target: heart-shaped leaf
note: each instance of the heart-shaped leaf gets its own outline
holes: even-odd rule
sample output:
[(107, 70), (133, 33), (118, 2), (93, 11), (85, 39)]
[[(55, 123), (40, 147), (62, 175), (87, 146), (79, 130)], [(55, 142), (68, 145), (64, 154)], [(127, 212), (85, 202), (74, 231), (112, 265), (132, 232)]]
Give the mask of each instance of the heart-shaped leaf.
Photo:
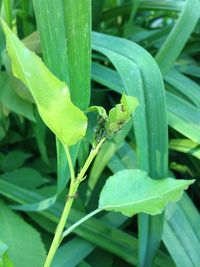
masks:
[(37, 55), (26, 48), (22, 42), (14, 35), (3, 20), (1, 21), (6, 38), (7, 50), (12, 62), (12, 69), (15, 76), (23, 82), (28, 88), (33, 96), (40, 114), (46, 124), (61, 141), (64, 145), (72, 145), (79, 141), (85, 134), (87, 126), (87, 119), (83, 112), (79, 109), (71, 102), (69, 90), (66, 84), (52, 74)]
[(173, 202), (178, 201), (181, 197), (184, 189), (187, 189), (189, 185), (195, 181), (193, 180), (176, 180), (171, 178), (167, 178), (159, 180), (155, 180), (148, 177), (146, 172), (139, 170), (123, 170), (118, 172), (109, 178), (106, 183), (102, 190), (100, 197), (99, 204), (99, 208), (101, 209), (120, 212), (128, 216), (132, 216), (135, 214), (143, 212), (151, 215), (155, 215), (161, 213), (162, 211), (169, 202)]

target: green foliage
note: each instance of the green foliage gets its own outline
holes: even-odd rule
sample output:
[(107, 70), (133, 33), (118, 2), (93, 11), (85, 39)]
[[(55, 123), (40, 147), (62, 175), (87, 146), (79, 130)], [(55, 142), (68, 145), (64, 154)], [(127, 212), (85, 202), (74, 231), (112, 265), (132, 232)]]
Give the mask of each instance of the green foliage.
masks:
[(18, 78), (28, 87), (33, 96), (38, 108), (38, 110), (42, 118), (47, 125), (65, 145), (72, 145), (78, 142), (85, 134), (87, 124), (87, 120), (84, 114), (75, 106), (73, 104), (70, 99), (69, 90), (66, 84), (58, 79), (49, 71), (40, 58), (26, 48), (10, 30), (4, 22), (2, 21), (3, 28), (6, 35), (8, 53), (12, 61), (12, 68), (15, 75)]
[(0, 204), (0, 222), (1, 220), (0, 229), (0, 233), (1, 239), (8, 247), (8, 255), (12, 260), (16, 267), (22, 267), (34, 265), (35, 266), (43, 266), (44, 261), (46, 253), (40, 237), (38, 232), (34, 229), (21, 218), (13, 212), (1, 201)]
[(148, 177), (146, 172), (139, 170), (124, 170), (116, 173), (108, 179), (101, 193), (99, 201), (99, 208), (104, 209), (110, 211), (118, 211), (130, 217), (138, 213), (146, 213), (151, 215), (155, 215), (161, 213), (168, 203), (172, 201), (177, 201), (181, 198), (184, 189), (187, 189), (190, 184), (194, 183), (194, 180), (189, 181), (179, 180), (179, 181), (171, 178), (167, 178), (159, 180), (154, 180)]
[(116, 133), (130, 120), (138, 105), (138, 101), (137, 98), (123, 94), (120, 101), (120, 104), (115, 105), (115, 107), (110, 110), (108, 114), (108, 116), (104, 108), (99, 106), (94, 106), (90, 107), (87, 111), (90, 112), (94, 111), (97, 112), (98, 116), (97, 126), (95, 135), (95, 139), (94, 146), (98, 144), (102, 139), (106, 137), (107, 138), (111, 137)]
[(4, 156), (2, 154), (2, 159), (0, 161), (0, 168), (1, 170), (6, 172), (7, 171), (11, 171), (16, 169), (17, 168), (21, 167), (25, 162), (28, 159), (33, 155), (26, 153), (22, 151), (13, 151)]
[[(7, 215), (5, 220), (0, 219), (0, 267), (33, 266), (43, 266), (45, 254), (43, 243), (48, 250), (65, 203), (74, 203), (62, 237), (65, 237), (55, 256), (52, 266), (85, 266), (128, 267), (132, 266), (145, 267), (189, 267), (199, 267), (200, 257), (199, 175), (200, 116), (199, 33), (200, 25), (199, 20), (200, 0), (173, 1), (117, 0), (98, 1), (94, 0), (35, 0), (31, 1), (21, 0), (0, 0), (0, 15), (10, 28), (5, 27), (9, 57), (6, 51), (6, 38), (4, 32), (0, 26), (0, 180), (1, 207), (0, 216)], [(139, 104), (132, 116), (123, 109), (128, 106), (118, 102), (122, 95), (122, 99), (137, 99)], [(121, 212), (107, 212), (98, 214), (98, 219), (90, 218), (102, 210), (96, 209), (102, 188), (101, 200), (110, 208)], [(174, 202), (193, 179), (197, 180), (178, 201)], [(24, 228), (28, 226), (28, 236), (36, 236), (32, 243), (24, 235)], [(24, 260), (16, 264), (18, 256), (32, 261), (25, 264)], [(148, 215), (140, 212), (154, 213), (160, 212), (164, 207), (164, 212), (158, 215)], [(140, 213), (131, 219), (121, 213), (132, 215), (135, 211)], [(136, 175), (130, 177), (125, 173), (136, 173), (139, 178), (135, 179)], [(13, 230), (12, 242), (7, 228)], [(132, 204), (126, 208), (127, 199)], [(19, 213), (10, 209), (24, 210)], [(91, 33), (91, 24), (96, 32)], [(14, 77), (12, 68), (19, 79)], [(75, 187), (80, 187), (75, 195)], [(67, 92), (65, 98), (62, 89)], [(57, 134), (56, 145), (54, 140)]]
[(138, 105), (138, 102), (136, 98), (124, 95), (122, 95), (121, 102), (122, 103), (118, 104), (113, 108), (109, 111), (108, 117), (105, 124), (105, 130), (109, 137), (110, 136), (111, 136), (122, 128), (127, 121), (130, 120), (131, 116), (135, 110)]

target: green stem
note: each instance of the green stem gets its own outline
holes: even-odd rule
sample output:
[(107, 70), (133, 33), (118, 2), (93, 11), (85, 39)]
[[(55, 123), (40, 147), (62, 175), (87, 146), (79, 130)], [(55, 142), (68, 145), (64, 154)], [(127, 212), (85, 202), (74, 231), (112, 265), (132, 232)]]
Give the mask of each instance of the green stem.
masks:
[(69, 166), (70, 173), (71, 177), (71, 180), (75, 180), (75, 174), (72, 160), (68, 146), (64, 146), (68, 162)]
[(74, 229), (87, 220), (98, 213), (102, 211), (102, 209), (98, 209), (100, 208), (97, 209), (92, 212), (88, 214), (78, 221), (71, 226), (65, 231), (64, 231), (62, 235), (62, 239), (72, 232)]
[(56, 252), (61, 241), (62, 234), (68, 217), (69, 215), (70, 210), (73, 203), (76, 192), (79, 185), (78, 183), (71, 183), (69, 193), (64, 209), (61, 217), (56, 229), (55, 235), (49, 251), (45, 262), (44, 267), (50, 267)]
[(106, 138), (103, 138), (98, 144), (95, 148), (92, 149), (83, 167), (77, 177), (77, 180), (81, 182), (82, 180), (83, 182), (84, 178), (85, 174), (91, 163), (97, 154), (100, 148), (104, 142)]
[[(50, 267), (56, 252), (62, 240), (63, 231), (70, 212), (71, 207), (73, 203), (76, 193), (80, 183), (84, 180), (85, 174), (89, 167), (91, 163), (97, 154), (101, 146), (104, 143), (105, 139), (104, 137), (99, 143), (96, 147), (92, 149), (83, 167), (77, 177), (76, 179), (75, 176), (72, 162), (68, 147), (65, 146), (66, 155), (68, 160), (70, 170), (71, 174), (71, 180), (69, 192), (65, 206), (60, 220), (56, 229), (55, 235), (53, 240), (49, 251), (45, 262), (44, 267)], [(97, 208), (96, 213), (100, 211)], [(78, 222), (78, 226), (79, 225), (81, 221)], [(84, 217), (82, 221), (83, 223), (84, 219)], [(90, 214), (88, 217), (89, 218)], [(75, 228), (74, 226), (73, 229)]]
[(11, 1), (9, 0), (4, 0), (5, 15), (5, 18), (6, 22), (11, 29), (12, 29), (12, 18), (11, 5)]

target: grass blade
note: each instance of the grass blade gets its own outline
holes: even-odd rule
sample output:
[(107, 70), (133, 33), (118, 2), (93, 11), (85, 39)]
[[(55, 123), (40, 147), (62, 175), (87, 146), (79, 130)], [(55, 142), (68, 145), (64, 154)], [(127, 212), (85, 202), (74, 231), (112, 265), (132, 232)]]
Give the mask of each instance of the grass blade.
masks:
[[(106, 55), (111, 61), (119, 73), (124, 85), (126, 93), (137, 97), (139, 102), (139, 107), (138, 107), (134, 117), (134, 126), (138, 151), (138, 166), (142, 169), (147, 171), (152, 178), (157, 179), (167, 176), (167, 167), (168, 163), (167, 158), (168, 145), (167, 136), (167, 130), (166, 111), (164, 89), (161, 75), (155, 62), (151, 56), (143, 49), (139, 46), (126, 40), (97, 33), (93, 33), (93, 48), (98, 51)], [(139, 266), (150, 266), (157, 250), (162, 236), (163, 215), (151, 217), (144, 215), (140, 215), (140, 251), (139, 249), (140, 259)], [(151, 69), (147, 66), (152, 65)]]
[(200, 159), (200, 148), (199, 144), (195, 143), (191, 140), (187, 139), (171, 139), (169, 145), (170, 149), (172, 149), (172, 150), (184, 153), (189, 154), (197, 158), (198, 159)]
[[(88, 107), (90, 99), (90, 91), (91, 69), (91, 0), (63, 0), (64, 15), (65, 21), (65, 34), (67, 45), (67, 52), (69, 68), (69, 72), (70, 82), (69, 86), (71, 89), (71, 97), (73, 102), (80, 108), (85, 109)], [(57, 2), (55, 6), (56, 9)]]
[(191, 102), (199, 108), (200, 108), (200, 86), (196, 83), (184, 75), (174, 69), (171, 69), (165, 77), (165, 81), (175, 88), (175, 90), (182, 95), (186, 96)]
[[(183, 48), (191, 34), (199, 18), (200, 12), (200, 4), (199, 0), (186, 0), (185, 5), (180, 15), (180, 16), (171, 32), (168, 36), (166, 40), (158, 52), (156, 56), (156, 60), (158, 64), (163, 75), (165, 75), (167, 72), (173, 65)], [(189, 22), (188, 24), (188, 20), (189, 18)]]
[[(198, 220), (193, 219), (193, 216), (189, 216), (188, 219), (184, 210), (182, 200), (180, 202), (169, 205), (166, 211), (166, 218), (164, 227), (163, 240), (165, 244), (173, 258), (175, 262), (178, 267), (186, 267), (191, 266), (197, 267), (199, 266), (200, 258), (199, 252), (200, 250), (200, 243), (195, 231), (191, 226), (191, 222), (193, 225), (198, 224), (199, 226), (199, 213), (198, 216)], [(184, 201), (184, 205), (187, 205), (187, 201), (189, 201), (189, 197), (183, 197)], [(188, 214), (196, 208), (192, 205)]]

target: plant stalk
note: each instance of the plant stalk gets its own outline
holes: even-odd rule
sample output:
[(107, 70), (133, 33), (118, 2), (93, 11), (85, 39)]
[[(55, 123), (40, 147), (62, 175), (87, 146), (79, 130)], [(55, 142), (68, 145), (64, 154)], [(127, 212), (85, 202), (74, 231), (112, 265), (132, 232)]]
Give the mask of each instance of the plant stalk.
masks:
[(67, 220), (75, 197), (76, 197), (76, 193), (80, 184), (84, 179), (85, 178), (85, 174), (93, 160), (97, 154), (101, 146), (104, 143), (105, 139), (104, 137), (99, 143), (96, 147), (92, 149), (83, 167), (77, 177), (78, 178), (74, 178), (74, 169), (72, 172), (72, 163), (71, 158), (69, 152), (69, 151), (65, 146), (65, 149), (70, 167), (71, 177), (72, 175), (71, 180), (69, 192), (65, 206), (59, 222), (56, 229), (55, 235), (53, 240), (49, 251), (45, 262), (44, 267), (50, 267), (51, 265), (56, 252), (62, 240), (63, 231)]
[(50, 267), (56, 252), (61, 241), (62, 235), (67, 219), (69, 215), (70, 210), (74, 200), (79, 183), (75, 182), (77, 183), (72, 182), (70, 185), (69, 195), (68, 195), (66, 203), (61, 217), (56, 229), (55, 235), (49, 251), (45, 262), (44, 267)]

